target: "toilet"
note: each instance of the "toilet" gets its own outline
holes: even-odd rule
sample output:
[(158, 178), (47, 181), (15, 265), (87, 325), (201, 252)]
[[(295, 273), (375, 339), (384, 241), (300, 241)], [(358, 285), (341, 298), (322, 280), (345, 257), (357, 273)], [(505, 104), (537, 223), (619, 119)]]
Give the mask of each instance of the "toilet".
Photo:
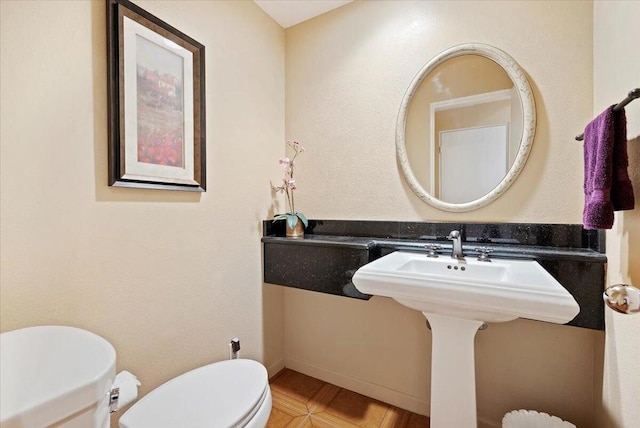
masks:
[[(51, 426), (59, 428), (108, 428), (110, 424), (110, 412), (124, 406), (136, 397), (137, 389), (125, 399), (124, 390), (127, 380), (115, 387), (119, 377), (126, 374), (135, 379), (130, 373), (123, 372), (116, 376), (116, 352), (112, 345), (102, 337), (82, 329), (65, 326), (35, 326), (0, 334), (0, 426), (4, 428), (25, 428)], [(272, 401), (267, 372), (263, 365), (256, 361), (244, 359), (231, 359), (206, 365), (183, 374), (158, 387), (133, 405), (118, 421), (121, 428), (265, 428), (270, 415)]]
[(233, 359), (206, 365), (183, 374), (158, 387), (133, 405), (119, 420), (119, 428), (173, 428), (177, 427), (192, 428), (215, 428), (222, 427), (265, 428), (270, 414), (272, 401), (267, 372), (263, 365), (253, 360), (241, 359)]

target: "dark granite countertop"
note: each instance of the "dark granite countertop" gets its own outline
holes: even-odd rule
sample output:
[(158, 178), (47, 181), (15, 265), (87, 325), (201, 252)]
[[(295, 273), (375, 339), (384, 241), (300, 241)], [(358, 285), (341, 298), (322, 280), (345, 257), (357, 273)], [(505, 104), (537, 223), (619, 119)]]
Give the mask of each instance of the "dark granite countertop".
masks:
[(262, 238), (262, 242), (285, 243), (288, 245), (325, 246), (342, 246), (346, 247), (370, 249), (376, 245), (376, 241), (374, 239), (368, 238), (345, 236), (321, 235), (305, 235), (304, 238), (289, 238), (282, 236), (266, 236)]
[[(288, 245), (323, 246), (339, 246), (369, 249), (389, 249), (393, 251), (419, 251), (426, 252), (425, 245), (430, 244), (442, 245), (437, 254), (446, 255), (451, 252), (452, 246), (448, 241), (431, 240), (427, 241), (406, 239), (375, 238), (347, 236), (321, 235), (305, 235), (305, 238), (289, 238), (282, 236), (264, 236), (261, 242), (284, 243)], [(490, 244), (478, 243), (474, 244), (466, 242), (463, 247), (464, 254), (471, 257), (476, 253), (475, 248), (482, 247), (492, 248), (491, 258), (526, 259), (567, 259), (579, 261), (586, 261), (596, 263), (607, 263), (606, 255), (595, 250), (582, 248), (560, 248), (544, 246), (528, 246), (524, 245), (512, 246), (501, 244)]]

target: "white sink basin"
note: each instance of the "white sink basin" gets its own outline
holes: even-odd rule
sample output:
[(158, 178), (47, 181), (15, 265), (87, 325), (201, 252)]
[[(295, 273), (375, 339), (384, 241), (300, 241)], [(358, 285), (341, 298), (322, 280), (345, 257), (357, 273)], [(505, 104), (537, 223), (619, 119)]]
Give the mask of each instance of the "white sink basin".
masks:
[[(0, 334), (0, 427), (5, 428), (18, 428), (52, 426), (66, 426), (64, 421), (73, 426), (94, 426), (85, 420), (105, 420), (108, 424), (108, 393), (115, 377), (116, 352), (111, 344), (101, 337), (81, 329), (62, 326), (40, 326), (16, 330)], [(97, 408), (95, 415), (88, 414), (75, 418), (71, 416), (92, 406)], [(98, 408), (97, 404), (106, 401), (106, 405)]]
[(515, 319), (519, 317), (562, 324), (570, 321), (579, 313), (579, 306), (566, 289), (535, 261), (494, 259), (490, 262), (481, 262), (471, 258), (459, 260), (446, 256), (430, 258), (424, 254), (398, 251), (387, 255), (360, 268), (353, 277), (353, 283), (359, 291), (368, 294), (390, 297), (404, 305), (425, 312), (488, 322), (502, 322)]

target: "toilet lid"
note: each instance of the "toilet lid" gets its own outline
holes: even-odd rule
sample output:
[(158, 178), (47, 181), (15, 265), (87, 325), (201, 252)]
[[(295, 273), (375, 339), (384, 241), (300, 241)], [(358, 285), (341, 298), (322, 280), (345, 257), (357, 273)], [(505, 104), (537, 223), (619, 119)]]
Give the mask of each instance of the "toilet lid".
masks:
[(266, 368), (256, 361), (238, 359), (219, 362), (198, 368), (177, 377), (160, 386), (144, 397), (133, 406), (119, 419), (120, 428), (197, 428), (230, 427), (242, 426), (252, 417), (264, 400), (268, 386), (268, 379)]

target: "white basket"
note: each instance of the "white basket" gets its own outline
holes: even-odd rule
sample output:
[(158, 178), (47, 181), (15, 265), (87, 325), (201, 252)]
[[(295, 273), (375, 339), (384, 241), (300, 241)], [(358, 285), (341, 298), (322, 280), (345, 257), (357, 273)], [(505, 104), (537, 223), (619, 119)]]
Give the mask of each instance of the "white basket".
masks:
[(502, 428), (577, 428), (574, 424), (563, 420), (555, 416), (550, 415), (546, 413), (528, 410), (516, 410), (508, 413), (503, 417), (502, 424)]

